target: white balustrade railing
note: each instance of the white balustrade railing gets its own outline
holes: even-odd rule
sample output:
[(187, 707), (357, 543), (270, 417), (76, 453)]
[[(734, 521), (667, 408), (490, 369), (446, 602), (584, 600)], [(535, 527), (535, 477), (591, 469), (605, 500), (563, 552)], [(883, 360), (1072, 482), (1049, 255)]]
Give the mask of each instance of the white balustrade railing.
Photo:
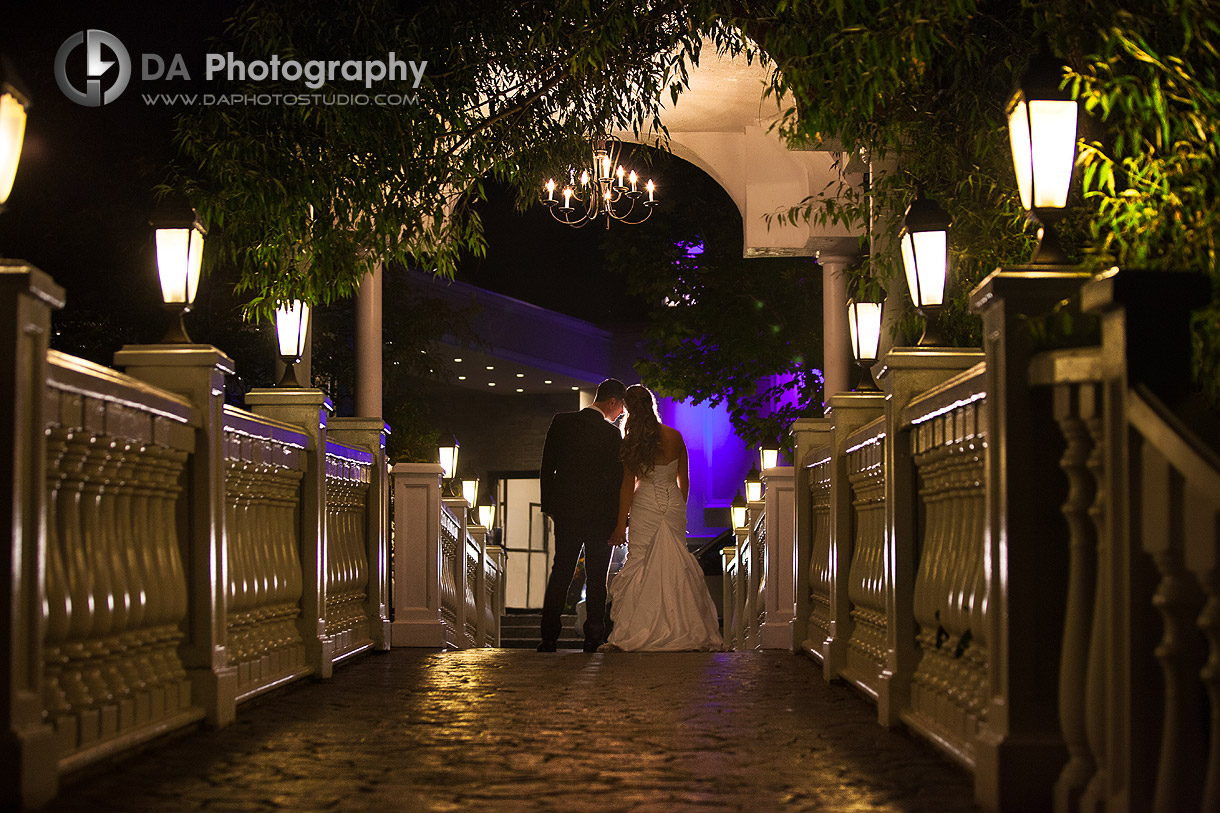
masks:
[(722, 579), (722, 635), (726, 648), (735, 649), (743, 646), (742, 639), (739, 633), (740, 612), (739, 607), (739, 585), (740, 581), (738, 560), (739, 546), (729, 545), (721, 549), (723, 581)]
[(374, 646), (368, 613), (370, 574), (366, 545), (368, 530), (368, 499), (376, 457), (369, 451), (328, 440), (326, 450), (327, 564), (326, 634), (334, 639), (334, 656), (337, 661)]
[(904, 722), (937, 742), (967, 768), (975, 765), (974, 743), (988, 708), (987, 604), (984, 565), (985, 538), (984, 469), (987, 437), (981, 420), (985, 394), (981, 390), (984, 367), (979, 365), (912, 400), (903, 417), (911, 428), (912, 451), (919, 478), (919, 499), (923, 515), (917, 569), (913, 589), (913, 610), (920, 655), (912, 679), (909, 709), (902, 712)]
[(238, 702), (308, 672), (303, 636), (298, 628), (303, 590), (302, 568), (298, 548), (301, 483), (306, 467), (307, 435), (290, 426), (231, 407), (223, 408), (224, 432), (226, 546), (228, 573), (226, 628), (228, 665), (236, 670)]
[(54, 732), (59, 771), (66, 771), (204, 717), (203, 709), (192, 703), (190, 685), (177, 650), (187, 609), (187, 589), (178, 533), (178, 504), (183, 470), (194, 445), (191, 404), (129, 377), (78, 358), (49, 351), (45, 389), (46, 467), (45, 634), (43, 641), (43, 717)]
[(470, 523), (472, 512), (463, 499), (442, 498), (441, 470), (438, 464), (398, 464), (393, 467), (394, 490), (394, 616), (390, 631), (394, 647), (465, 648), (499, 645), (500, 619), (504, 610), (505, 560), (502, 548), (488, 543), (488, 529)]
[(810, 552), (807, 567), (801, 570), (807, 574), (807, 631), (802, 648), (819, 660), (823, 660), (822, 644), (831, 637), (832, 601), (831, 520), (831, 475), (832, 463), (829, 447), (819, 447), (811, 450), (808, 466), (808, 502), (809, 506), (808, 545)]
[(887, 542), (885, 505), (886, 495), (886, 468), (883, 464), (886, 423), (879, 417), (847, 438), (847, 477), (851, 487), (854, 531), (852, 537), (847, 582), (848, 611), (850, 622), (846, 645), (846, 661), (840, 674), (874, 698), (879, 694), (881, 676), (886, 664), (888, 632), (886, 554)]
[(0, 470), (12, 493), (10, 574), (0, 589), (11, 626), (6, 630), (7, 734), (0, 806), (38, 806), (54, 796), (60, 776), (202, 719), (215, 726), (233, 721), (240, 701), (307, 674), (327, 678), (340, 660), (365, 649), (388, 647), (388, 481), (384, 459), (385, 425), (378, 420), (334, 419), (334, 437), (328, 440), (329, 403), (319, 390), (255, 390), (246, 397), (255, 413), (224, 406), (224, 375), (233, 371), (232, 361), (215, 348), (201, 345), (127, 346), (114, 357), (127, 374), (47, 349), (50, 310), (62, 304), (62, 291), (38, 270), (0, 260), (0, 319), (6, 332), (0, 368), (14, 409), (0, 411), (0, 431), (10, 452)]

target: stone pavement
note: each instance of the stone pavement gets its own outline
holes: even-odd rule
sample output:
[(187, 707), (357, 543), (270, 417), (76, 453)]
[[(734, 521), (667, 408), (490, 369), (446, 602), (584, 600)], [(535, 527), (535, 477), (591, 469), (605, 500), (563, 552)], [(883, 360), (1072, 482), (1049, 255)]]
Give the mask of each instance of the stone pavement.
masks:
[(273, 810), (568, 811), (579, 810), (702, 811), (706, 810), (973, 811), (970, 777), (912, 736), (879, 728), (873, 707), (845, 687), (826, 685), (816, 664), (785, 652), (546, 654), (522, 650), (476, 650), (441, 654), (423, 649), (372, 655), (339, 670), (331, 681), (307, 683), (240, 708), (238, 722), (224, 729), (192, 733), (70, 783), (47, 811), (269, 811)]

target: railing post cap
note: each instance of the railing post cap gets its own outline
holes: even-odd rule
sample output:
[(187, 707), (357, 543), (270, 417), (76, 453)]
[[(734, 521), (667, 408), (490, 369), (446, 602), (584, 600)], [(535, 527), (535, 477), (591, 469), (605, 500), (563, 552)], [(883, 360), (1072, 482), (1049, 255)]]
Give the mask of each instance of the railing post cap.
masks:
[(1061, 269), (1049, 269), (1045, 266), (1017, 266), (1006, 268), (998, 268), (978, 284), (970, 293), (970, 310), (974, 313), (982, 313), (1003, 302), (1018, 312), (1030, 314), (1046, 311), (1059, 302), (1075, 293), (1091, 276), (1076, 266), (1066, 266)]
[(150, 344), (148, 345), (125, 345), (113, 356), (113, 363), (119, 368), (148, 367), (181, 367), (214, 368), (225, 374), (232, 374), (237, 369), (234, 360), (218, 348), (204, 344), (178, 345)]
[(55, 310), (62, 308), (66, 302), (66, 294), (64, 288), (58, 285), (50, 275), (25, 261), (20, 260), (0, 258), (0, 286), (18, 290), (42, 301)]

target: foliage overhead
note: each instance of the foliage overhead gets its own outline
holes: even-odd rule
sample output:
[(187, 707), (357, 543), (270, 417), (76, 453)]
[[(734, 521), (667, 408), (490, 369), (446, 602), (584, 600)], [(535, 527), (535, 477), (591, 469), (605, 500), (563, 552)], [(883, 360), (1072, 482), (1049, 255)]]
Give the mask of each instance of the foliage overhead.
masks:
[[(678, 94), (704, 39), (719, 49), (763, 54), (775, 64), (770, 92), (787, 106), (776, 130), (794, 144), (825, 146), (868, 163), (869, 185), (845, 173), (843, 184), (784, 213), (784, 219), (851, 223), (867, 236), (852, 286), (903, 291), (893, 238), (904, 207), (920, 188), (953, 215), (948, 332), (958, 344), (979, 344), (978, 321), (963, 308), (967, 292), (996, 266), (1019, 264), (1030, 256), (1033, 235), (1019, 204), (1008, 151), (1004, 107), (1017, 78), (1043, 38), (1070, 68), (1064, 80), (1093, 116), (1084, 131), (1077, 210), (1060, 228), (1065, 247), (1092, 270), (1111, 264), (1205, 271), (1215, 280), (1220, 191), (1216, 163), (1220, 117), (1216, 11), (1212, 0), (1096, 0), (1086, 3), (991, 0), (789, 2), (564, 0), (495, 6), (440, 1), (414, 5), (375, 0), (358, 7), (319, 0), (249, 4), (234, 18), (227, 47), (249, 57), (346, 58), (354, 41), (372, 57), (391, 51), (429, 62), (417, 103), (396, 111), (375, 107), (208, 107), (181, 119), (178, 137), (183, 159), (170, 185), (191, 197), (241, 265), (241, 286), (253, 295), (249, 311), (266, 312), (275, 301), (299, 297), (320, 304), (351, 295), (369, 264), (384, 259), (449, 273), (458, 254), (482, 249), (481, 225), (462, 200), (487, 174), (525, 187), (545, 168), (581, 159), (587, 135), (612, 129), (632, 130), (645, 142), (665, 142), (658, 114), (663, 97)], [(673, 257), (666, 271), (700, 287), (701, 308), (657, 309), (652, 339), (658, 358), (651, 370), (671, 392), (718, 400), (740, 392), (739, 379), (758, 373), (770, 350), (743, 356), (737, 343), (711, 340), (756, 329), (758, 320), (715, 280), (728, 274), (728, 259), (708, 256), (695, 273)], [(1220, 404), (1220, 307), (1216, 299), (1195, 318), (1198, 380)], [(800, 274), (778, 273), (753, 296), (766, 303), (807, 295), (811, 283)], [(724, 309), (717, 320), (705, 318), (715, 301)], [(808, 351), (792, 337), (787, 356)], [(351, 90), (339, 81), (320, 92)], [(775, 355), (774, 374), (790, 362)], [(326, 32), (352, 32), (338, 41)]]
[[(241, 268), (240, 289), (252, 293), (247, 312), (266, 315), (279, 302), (297, 298), (321, 305), (351, 295), (374, 262), (392, 261), (451, 275), (458, 254), (483, 248), (481, 226), (462, 198), (487, 174), (514, 178), (539, 163), (582, 156), (588, 135), (620, 128), (654, 140), (665, 135), (657, 118), (661, 96), (683, 80), (702, 39), (696, 21), (683, 2), (592, 4), (579, 0), (493, 5), (459, 1), (410, 4), (381, 0), (358, 3), (280, 1), (249, 3), (234, 16), (223, 47), (246, 59), (336, 60), (396, 57), (428, 62), (420, 85), (384, 82), (380, 90), (402, 94), (412, 101), (397, 109), (375, 105), (246, 105), (202, 107), (180, 119), (176, 137), (182, 158), (164, 190), (189, 197)], [(225, 83), (217, 94), (301, 93), (300, 83)], [(367, 92), (362, 82), (334, 80), (313, 92), (320, 97)], [(741, 47), (732, 35), (717, 29), (721, 46)]]

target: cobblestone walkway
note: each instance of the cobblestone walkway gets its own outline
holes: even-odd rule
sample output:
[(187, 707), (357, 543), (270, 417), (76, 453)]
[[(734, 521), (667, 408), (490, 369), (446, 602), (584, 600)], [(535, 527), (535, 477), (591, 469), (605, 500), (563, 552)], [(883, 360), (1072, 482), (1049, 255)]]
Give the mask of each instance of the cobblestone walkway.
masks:
[(844, 687), (825, 685), (815, 664), (787, 653), (594, 654), (493, 650), (446, 653), (397, 650), (367, 657), (338, 671), (331, 681), (306, 684), (240, 709), (238, 722), (224, 729), (193, 733), (69, 785), (47, 810), (228, 811), (297, 810), (569, 811), (580, 810), (702, 811), (707, 810), (972, 811), (970, 778), (913, 737), (877, 727), (874, 708)]

